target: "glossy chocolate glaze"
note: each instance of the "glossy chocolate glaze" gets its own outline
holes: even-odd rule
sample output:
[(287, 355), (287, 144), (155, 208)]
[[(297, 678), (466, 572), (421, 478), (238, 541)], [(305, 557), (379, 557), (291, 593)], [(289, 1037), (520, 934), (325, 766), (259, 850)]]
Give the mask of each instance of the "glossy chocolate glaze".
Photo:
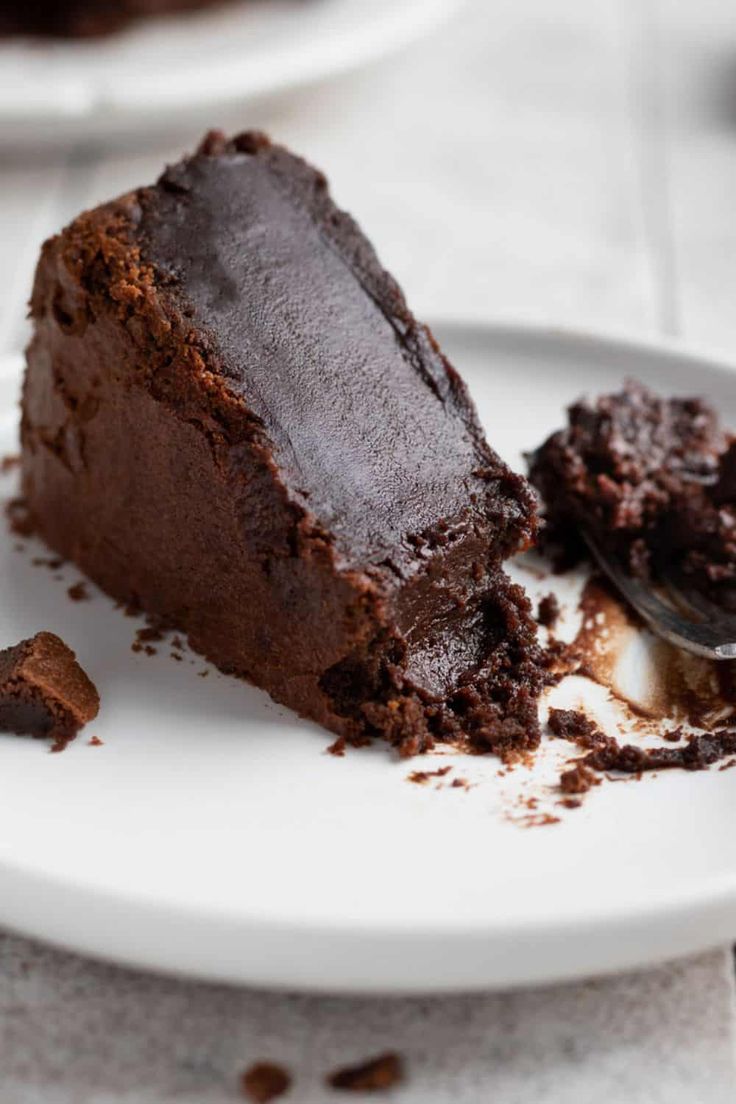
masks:
[(220, 371), (264, 428), (290, 495), (313, 514), (338, 543), (341, 554), (351, 563), (379, 562), (387, 557), (400, 571), (417, 556), (414, 539), (433, 529), (438, 519), (465, 532), (493, 524), (499, 559), (517, 545), (530, 509), (522, 481), (512, 475), (488, 447), (463, 382), (441, 354), (429, 332), (413, 318), (400, 291), (353, 220), (330, 201), (324, 176), (299, 159), (251, 134), (233, 143), (210, 142), (201, 153), (165, 171), (156, 188), (141, 193), (143, 256), (170, 280), (171, 292), (193, 325), (209, 335)]

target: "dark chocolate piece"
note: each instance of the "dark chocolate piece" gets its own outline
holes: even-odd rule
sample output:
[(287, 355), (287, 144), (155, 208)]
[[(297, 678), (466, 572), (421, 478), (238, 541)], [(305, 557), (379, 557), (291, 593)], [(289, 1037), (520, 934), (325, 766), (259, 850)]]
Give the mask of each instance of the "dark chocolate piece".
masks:
[(463, 732), (485, 749), (532, 748), (538, 741), (539, 652), (528, 597), (504, 575), (502, 561), (531, 542), (537, 527), (533, 493), (489, 448), (464, 384), (407, 304), (353, 220), (332, 204), (323, 175), (258, 133), (227, 140), (212, 133), (196, 154), (166, 171), (159, 182), (81, 216), (43, 248), (31, 304), (34, 327), (23, 396), (22, 475), (26, 504), (41, 536), (122, 603), (131, 603), (189, 635), (190, 644), (224, 670), (248, 678), (285, 704), (351, 740), (382, 734), (408, 755)]
[(327, 1077), (327, 1083), (331, 1088), (342, 1091), (369, 1093), (386, 1091), (401, 1083), (404, 1079), (403, 1063), (396, 1053), (386, 1053), (363, 1063), (338, 1070)]
[(99, 708), (99, 696), (95, 687), (76, 660), (74, 653), (58, 636), (48, 632), (40, 632), (34, 636), (0, 652), (0, 730), (51, 738), (59, 751), (87, 723), (97, 715)]

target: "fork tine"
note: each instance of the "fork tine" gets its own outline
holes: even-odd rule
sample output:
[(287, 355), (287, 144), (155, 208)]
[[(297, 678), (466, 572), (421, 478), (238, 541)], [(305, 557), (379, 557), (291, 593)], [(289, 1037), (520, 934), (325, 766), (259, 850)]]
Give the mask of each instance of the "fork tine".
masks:
[(701, 592), (697, 591), (681, 572), (671, 569), (661, 573), (662, 580), (673, 599), (676, 603), (683, 602), (688, 610), (692, 610), (701, 618), (733, 631), (736, 627), (736, 616), (725, 611)]
[[(736, 659), (736, 620), (725, 628), (720, 616), (714, 625), (710, 611), (700, 610), (685, 600), (681, 590), (670, 585), (670, 589), (683, 600), (678, 602), (679, 610), (667, 602), (655, 589), (628, 575), (613, 556), (606, 554), (592, 535), (584, 530), (583, 535), (597, 563), (623, 596), (640, 615), (656, 634), (675, 646), (695, 655), (713, 660)], [(685, 607), (699, 619), (692, 620), (685, 617), (682, 612)]]
[[(689, 612), (693, 612), (702, 619), (707, 620), (715, 632), (722, 636), (724, 641), (736, 641), (736, 615), (727, 612), (688, 583), (680, 572), (662, 573), (662, 580), (674, 602)], [(736, 658), (736, 644), (723, 643), (718, 648), (725, 658)]]

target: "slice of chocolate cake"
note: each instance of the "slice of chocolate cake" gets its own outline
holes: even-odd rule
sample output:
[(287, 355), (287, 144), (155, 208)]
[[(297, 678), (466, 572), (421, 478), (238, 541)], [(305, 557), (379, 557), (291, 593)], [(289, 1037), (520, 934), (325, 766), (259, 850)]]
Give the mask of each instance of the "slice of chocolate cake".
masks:
[(246, 133), (230, 141), (212, 133), (194, 156), (167, 170), (157, 182), (83, 215), (43, 247), (31, 303), (34, 328), (23, 395), (22, 486), (33, 521), (46, 541), (121, 602), (132, 602), (187, 633), (191, 644), (225, 671), (248, 678), (294, 710), (351, 739), (381, 733), (408, 754), (429, 746), (434, 738), (466, 733), (483, 746), (527, 748), (538, 741), (537, 702), (540, 681), (534, 623), (526, 596), (503, 572), (502, 561), (531, 542), (537, 525), (532, 491), (488, 446), (466, 388), (425, 327), (415, 321), (396, 285), (352, 219), (332, 204), (323, 175), (260, 134)]
[(544, 499), (548, 525), (544, 541), (563, 550), (569, 563), (585, 551), (580, 531), (586, 527), (607, 548), (615, 552), (631, 575), (654, 578), (662, 568), (679, 570), (687, 581), (727, 608), (736, 609), (736, 443), (720, 424), (716, 412), (700, 398), (663, 398), (632, 380), (618, 393), (576, 402), (568, 411), (568, 426), (552, 435), (530, 458), (530, 477)]

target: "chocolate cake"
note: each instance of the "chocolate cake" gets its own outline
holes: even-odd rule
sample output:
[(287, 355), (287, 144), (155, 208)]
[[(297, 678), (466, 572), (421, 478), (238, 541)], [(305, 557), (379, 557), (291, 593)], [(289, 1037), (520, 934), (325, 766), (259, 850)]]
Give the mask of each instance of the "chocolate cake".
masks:
[(0, 651), (0, 731), (51, 737), (58, 750), (75, 736), (80, 729), (97, 715), (99, 708), (99, 697), (95, 687), (76, 660), (74, 653), (57, 635), (47, 632), (40, 632), (33, 637)]
[(245, 133), (229, 141), (213, 132), (195, 155), (166, 170), (159, 181), (82, 215), (43, 247), (30, 308), (34, 327), (23, 394), (21, 482), (31, 518), (45, 540), (122, 603), (132, 603), (188, 634), (190, 644), (224, 670), (251, 680), (281, 702), (350, 740), (382, 734), (408, 754), (427, 748), (435, 738), (467, 734), (479, 745), (498, 749), (532, 747), (538, 739), (539, 656), (529, 601), (503, 572), (503, 560), (530, 543), (537, 529), (534, 496), (524, 479), (510, 470), (488, 446), (466, 388), (427, 328), (417, 322), (355, 222), (332, 203), (324, 175), (258, 133)]
[(30, 35), (54, 37), (94, 37), (111, 33), (140, 18), (156, 16), (222, 4), (223, 0), (32, 0), (31, 4), (7, 0), (0, 8), (0, 35)]
[(631, 574), (646, 578), (656, 576), (659, 567), (675, 568), (693, 585), (724, 606), (736, 609), (736, 442), (720, 425), (716, 412), (699, 398), (661, 398), (636, 382), (629, 382), (620, 393), (600, 397), (594, 402), (580, 400), (569, 409), (567, 427), (552, 435), (529, 459), (531, 479), (540, 492), (545, 505), (547, 522), (545, 543), (562, 550), (568, 563), (586, 551), (580, 529), (587, 528), (608, 548), (613, 550)]

